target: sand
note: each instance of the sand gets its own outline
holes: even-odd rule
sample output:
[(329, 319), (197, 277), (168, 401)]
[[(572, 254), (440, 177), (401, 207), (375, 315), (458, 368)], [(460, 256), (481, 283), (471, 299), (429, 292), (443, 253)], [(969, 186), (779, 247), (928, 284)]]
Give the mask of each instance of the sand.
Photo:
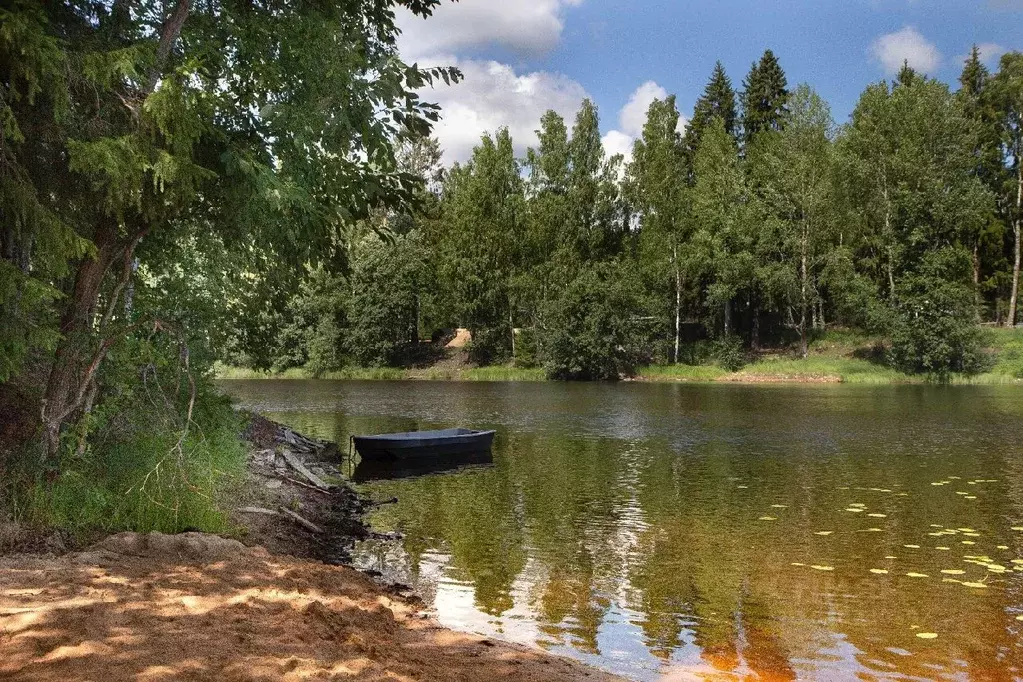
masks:
[(587, 680), (609, 682), (618, 678), (543, 652), (444, 629), (422, 613), (418, 600), (393, 594), (354, 569), (270, 553), (261, 547), (247, 547), (236, 541), (199, 533), (173, 535), (121, 533), (80, 552), (59, 556), (0, 556), (0, 679), (15, 681), (223, 680), (228, 681), (314, 680)]

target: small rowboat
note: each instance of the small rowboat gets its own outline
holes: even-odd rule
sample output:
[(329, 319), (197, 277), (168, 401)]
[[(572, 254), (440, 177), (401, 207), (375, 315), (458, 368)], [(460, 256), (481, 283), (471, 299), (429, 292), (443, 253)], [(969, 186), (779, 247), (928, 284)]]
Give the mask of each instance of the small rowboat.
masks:
[(397, 433), (352, 437), (356, 449), (362, 458), (368, 460), (406, 460), (469, 453), (484, 452), (490, 449), (495, 434), (493, 430), (485, 431), (460, 428), (438, 430)]

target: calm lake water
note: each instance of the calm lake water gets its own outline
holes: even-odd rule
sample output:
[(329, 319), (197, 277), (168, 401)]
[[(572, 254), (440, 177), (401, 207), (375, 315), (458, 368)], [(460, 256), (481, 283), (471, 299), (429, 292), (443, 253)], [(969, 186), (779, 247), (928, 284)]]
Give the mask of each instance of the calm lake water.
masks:
[(640, 680), (874, 680), (1023, 680), (1023, 390), (1011, 387), (720, 386), (716, 385), (273, 381), (222, 382), (244, 405), (346, 448), (349, 434), (460, 426), (497, 429), (493, 465), (410, 479), (373, 482), (359, 487), (374, 498), (399, 497), (399, 504), (380, 508), (370, 519), (377, 530), (402, 532), (401, 542), (367, 542), (358, 549), (358, 563), (415, 586), (447, 626), (534, 645)]

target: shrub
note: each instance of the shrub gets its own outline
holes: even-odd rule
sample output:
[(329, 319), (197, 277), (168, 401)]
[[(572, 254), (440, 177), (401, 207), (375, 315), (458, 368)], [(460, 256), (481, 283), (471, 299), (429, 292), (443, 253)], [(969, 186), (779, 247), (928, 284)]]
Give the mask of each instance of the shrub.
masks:
[(634, 371), (638, 354), (639, 338), (635, 318), (640, 307), (634, 293), (637, 289), (630, 280), (628, 271), (615, 264), (599, 264), (591, 269), (583, 271), (546, 310), (542, 364), (548, 377), (557, 379), (596, 380), (617, 379)]
[(969, 254), (960, 249), (948, 248), (925, 255), (917, 271), (905, 276), (899, 284), (897, 300), (891, 310), (889, 362), (903, 372), (927, 374), (945, 382), (953, 372), (975, 374), (983, 371), (990, 361), (981, 350), (981, 334), (976, 322), (974, 294), (970, 282), (971, 263)]
[(719, 366), (731, 372), (736, 372), (743, 368), (747, 363), (747, 354), (741, 339), (738, 336), (729, 334), (719, 339), (714, 342), (714, 356)]

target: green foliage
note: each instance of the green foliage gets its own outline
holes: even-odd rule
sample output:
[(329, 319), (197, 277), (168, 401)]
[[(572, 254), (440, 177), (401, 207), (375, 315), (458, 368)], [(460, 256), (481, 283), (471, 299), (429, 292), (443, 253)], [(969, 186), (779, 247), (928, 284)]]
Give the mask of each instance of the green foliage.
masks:
[(980, 332), (975, 323), (974, 297), (969, 282), (971, 263), (969, 254), (961, 249), (947, 248), (928, 254), (921, 263), (919, 271), (902, 279), (892, 321), (890, 357), (895, 367), (909, 373), (926, 373), (945, 382), (952, 373), (976, 374), (984, 370), (989, 362), (981, 353)]
[(400, 364), (406, 355), (410, 344), (417, 343), (420, 294), (425, 284), (426, 261), (421, 239), (417, 233), (397, 238), (390, 245), (375, 239), (360, 247), (351, 285), (350, 327), (345, 332), (345, 345), (350, 356), (361, 366), (376, 366)]
[(744, 89), (741, 95), (742, 109), (741, 123), (743, 144), (748, 146), (760, 132), (767, 131), (779, 131), (783, 128), (788, 111), (789, 92), (786, 76), (773, 52), (768, 49), (764, 53), (759, 62), (753, 64), (743, 84)]
[(179, 402), (169, 405), (150, 382), (147, 387), (134, 390), (110, 401), (90, 417), (91, 427), (103, 436), (78, 457), (67, 453), (60, 476), (53, 483), (40, 482), (17, 493), (27, 520), (35, 524), (60, 527), (84, 537), (99, 532), (115, 532), (124, 530), (174, 532), (191, 529), (222, 533), (231, 531), (224, 506), (226, 492), (238, 481), (245, 464), (245, 454), (239, 436), (241, 425), (229, 402), (208, 386), (202, 387), (188, 432), (177, 448), (184, 431), (179, 415), (187, 408)]
[(742, 340), (738, 337), (734, 335), (726, 335), (715, 341), (713, 353), (718, 365), (731, 372), (736, 372), (743, 368), (748, 362), (747, 355)]
[(445, 245), (446, 252), (442, 272), (457, 307), (458, 319), (472, 332), (471, 357), (483, 364), (502, 361), (511, 355), (513, 321), (512, 283), (519, 269), (523, 210), (522, 182), (508, 129), (501, 129), (495, 138), (485, 135), (466, 166), (452, 168), (445, 190), (445, 210), (450, 233)]
[(638, 334), (634, 318), (639, 308), (630, 274), (619, 265), (602, 264), (580, 274), (549, 307), (544, 317), (542, 364), (548, 376), (557, 379), (607, 380), (630, 374), (636, 365), (638, 357)]

